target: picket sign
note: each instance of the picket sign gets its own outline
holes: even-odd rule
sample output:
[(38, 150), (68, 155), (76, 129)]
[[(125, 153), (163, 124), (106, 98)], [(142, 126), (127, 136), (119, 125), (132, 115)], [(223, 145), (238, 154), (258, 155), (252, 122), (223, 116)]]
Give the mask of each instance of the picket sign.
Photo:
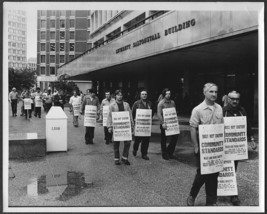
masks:
[(152, 110), (150, 109), (137, 109), (136, 112), (135, 129), (135, 136), (138, 136), (142, 137), (147, 136), (151, 136), (151, 132), (152, 116)]
[(112, 117), (113, 131), (113, 135), (114, 141), (131, 141), (132, 139), (131, 125), (130, 120), (130, 116), (128, 111), (123, 111), (119, 112), (112, 112)]

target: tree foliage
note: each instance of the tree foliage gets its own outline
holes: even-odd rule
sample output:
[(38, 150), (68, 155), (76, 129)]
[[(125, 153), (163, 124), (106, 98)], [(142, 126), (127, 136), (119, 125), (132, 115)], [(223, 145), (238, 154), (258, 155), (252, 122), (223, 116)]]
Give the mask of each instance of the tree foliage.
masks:
[(28, 88), (28, 89), (34, 86), (36, 82), (36, 71), (30, 70), (27, 69), (27, 68), (20, 70), (14, 70), (13, 68), (9, 68), (9, 92), (14, 86), (18, 91), (22, 91), (24, 88)]
[(53, 82), (53, 87), (57, 89), (58, 90), (62, 90), (64, 94), (66, 94), (71, 95), (73, 90), (75, 89), (78, 90), (80, 89), (78, 87), (74, 82), (63, 79), (58, 80), (60, 81)]

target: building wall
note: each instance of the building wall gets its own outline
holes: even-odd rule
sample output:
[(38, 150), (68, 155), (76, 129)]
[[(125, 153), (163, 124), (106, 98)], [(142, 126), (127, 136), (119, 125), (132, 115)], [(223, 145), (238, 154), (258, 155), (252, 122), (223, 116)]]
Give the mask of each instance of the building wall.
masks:
[(50, 82), (53, 82), (57, 80), (57, 71), (58, 67), (71, 60), (83, 53), (87, 50), (89, 37), (88, 31), (90, 31), (90, 27), (88, 27), (88, 22), (90, 23), (90, 11), (71, 11), (61, 10), (63, 11), (56, 10), (52, 11), (44, 10), (42, 11), (38, 11), (37, 16), (38, 20), (37, 25), (38, 32), (37, 33), (37, 63), (38, 81), (47, 82), (47, 84), (39, 84), (42, 86), (47, 88), (50, 84)]
[(27, 20), (26, 13), (25, 11), (17, 10), (8, 10), (8, 66), (13, 68), (15, 69), (19, 69), (26, 68), (27, 66)]

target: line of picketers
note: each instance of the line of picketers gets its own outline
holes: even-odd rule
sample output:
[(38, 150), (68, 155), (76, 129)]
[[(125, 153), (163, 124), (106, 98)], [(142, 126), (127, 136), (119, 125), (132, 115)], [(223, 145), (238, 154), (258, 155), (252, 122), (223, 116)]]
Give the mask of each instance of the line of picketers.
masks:
[[(237, 91), (232, 91), (227, 95), (228, 104), (222, 108), (220, 105), (215, 102), (217, 98), (218, 86), (213, 83), (206, 83), (203, 88), (203, 93), (205, 97), (204, 101), (195, 107), (192, 112), (189, 123), (190, 127), (191, 140), (194, 145), (194, 154), (198, 165), (197, 170), (187, 202), (187, 206), (194, 206), (195, 200), (201, 187), (205, 184), (206, 196), (206, 206), (215, 206), (217, 201), (217, 192), (219, 172), (207, 174), (201, 174), (199, 135), (199, 125), (208, 124), (224, 124), (223, 117), (247, 116), (245, 109), (239, 105), (240, 95)], [(124, 146), (121, 159), (119, 148), (121, 140), (116, 140), (114, 136), (114, 121), (112, 117), (112, 113), (119, 112), (129, 112), (131, 132), (134, 132), (134, 128), (136, 121), (137, 109), (152, 110), (153, 108), (151, 103), (148, 99), (148, 92), (144, 89), (140, 91), (140, 99), (135, 102), (131, 109), (128, 103), (123, 100), (123, 94), (121, 90), (116, 90), (112, 99), (110, 91), (105, 92), (105, 97), (100, 104), (94, 89), (88, 89), (87, 93), (84, 97), (78, 96), (78, 92), (74, 89), (73, 94), (69, 101), (70, 109), (73, 114), (73, 125), (77, 128), (80, 115), (86, 115), (86, 106), (96, 106), (96, 111), (97, 119), (101, 119), (106, 120), (104, 127), (105, 138), (106, 144), (114, 142), (114, 160), (116, 165), (131, 165), (128, 159), (131, 140), (123, 140)], [(171, 90), (167, 88), (162, 91), (161, 98), (157, 105), (157, 115), (160, 121), (162, 158), (165, 160), (173, 159), (179, 132), (173, 132), (173, 134), (167, 135), (168, 127), (164, 113), (165, 109), (174, 109), (176, 116), (175, 103), (171, 98)], [(132, 154), (136, 157), (140, 142), (141, 144), (141, 155), (144, 160), (149, 160), (148, 151), (150, 136), (135, 136)], [(94, 144), (94, 127), (85, 126), (85, 144)], [(247, 136), (250, 140), (252, 149), (256, 149), (256, 146), (249, 121), (247, 121)], [(237, 195), (231, 196), (232, 205), (240, 206), (240, 201)], [(118, 123), (122, 129), (128, 126), (123, 120)], [(12, 100), (14, 94), (10, 94), (10, 99), (12, 107), (12, 112), (14, 105)], [(40, 92), (40, 88), (37, 88), (36, 96), (38, 97)], [(238, 161), (234, 161), (235, 167), (235, 172), (237, 169)], [(108, 113), (104, 112), (105, 106), (108, 106)], [(167, 146), (167, 137), (170, 136), (170, 141)], [(26, 92), (25, 97), (29, 97)], [(52, 96), (50, 102), (52, 106)], [(171, 119), (171, 123), (176, 122)], [(46, 97), (50, 95), (48, 93)], [(60, 104), (60, 95), (59, 102)]]

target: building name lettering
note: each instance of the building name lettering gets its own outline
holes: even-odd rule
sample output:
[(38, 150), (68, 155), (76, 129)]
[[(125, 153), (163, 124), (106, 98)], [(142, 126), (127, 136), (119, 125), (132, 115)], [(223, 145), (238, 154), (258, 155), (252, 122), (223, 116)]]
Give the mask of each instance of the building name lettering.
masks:
[[(135, 42), (132, 43), (134, 44), (128, 44), (120, 48), (116, 49), (116, 54), (123, 52), (130, 49), (132, 48), (130, 47), (134, 48), (144, 44), (158, 39), (161, 38), (160, 34), (159, 32), (155, 34), (139, 40)], [(196, 23), (195, 19), (192, 19), (177, 25), (164, 30), (164, 35), (166, 36), (173, 33), (177, 32), (195, 25)]]
[(196, 22), (195, 19), (193, 19), (188, 21), (187, 21), (172, 27), (165, 30), (165, 36), (166, 36), (173, 33), (177, 32), (190, 27), (193, 26), (195, 26)]

